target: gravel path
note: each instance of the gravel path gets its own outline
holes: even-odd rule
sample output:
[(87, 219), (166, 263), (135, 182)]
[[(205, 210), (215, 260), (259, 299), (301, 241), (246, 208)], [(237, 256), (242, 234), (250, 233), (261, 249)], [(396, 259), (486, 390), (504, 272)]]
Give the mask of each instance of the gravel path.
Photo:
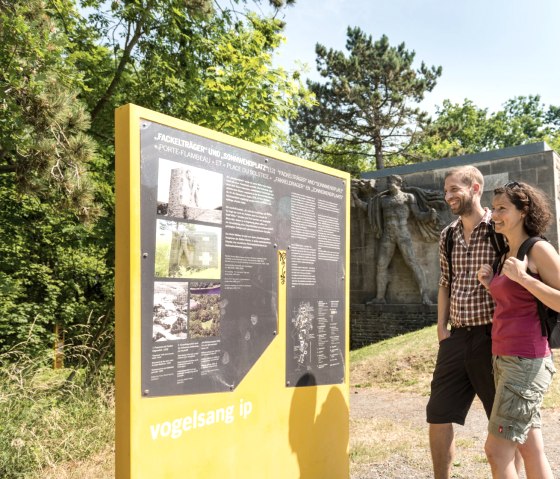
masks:
[[(351, 446), (353, 450), (366, 443), (386, 450), (386, 456), (380, 461), (362, 461), (357, 457), (352, 464), (351, 479), (428, 479), (432, 477), (425, 416), (426, 397), (371, 388), (365, 389), (350, 389), (350, 415), (352, 423), (351, 428), (367, 430), (368, 425), (371, 426), (373, 439), (363, 436), (351, 437)], [(484, 456), (483, 447), (486, 435), (487, 420), (480, 402), (476, 399), (464, 425), (455, 427), (457, 450), (456, 459), (452, 472), (452, 477), (468, 479), (482, 479), (491, 478), (490, 470)], [(547, 455), (551, 464), (556, 479), (560, 479), (560, 409), (545, 409), (542, 414), (543, 418), (543, 433)], [(405, 441), (412, 441), (413, 447), (392, 449), (388, 437), (394, 429), (401, 430)], [(377, 428), (380, 423), (385, 424), (385, 430)], [(394, 423), (395, 428), (387, 428), (387, 424)]]

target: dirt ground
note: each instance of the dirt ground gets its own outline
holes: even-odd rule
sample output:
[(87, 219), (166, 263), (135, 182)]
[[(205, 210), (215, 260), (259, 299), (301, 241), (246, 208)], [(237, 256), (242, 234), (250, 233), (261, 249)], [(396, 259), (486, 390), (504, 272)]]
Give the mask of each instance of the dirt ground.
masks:
[[(351, 468), (351, 479), (427, 479), (432, 477), (425, 413), (427, 397), (393, 392), (374, 388), (352, 388), (350, 394), (350, 404), (351, 430), (357, 432), (350, 437), (352, 450), (378, 448), (381, 452), (382, 460), (369, 461), (355, 452)], [(456, 458), (452, 471), (452, 477), (468, 479), (484, 479), (491, 478), (490, 469), (484, 456), (483, 447), (486, 435), (487, 420), (480, 402), (476, 399), (464, 426), (456, 426)], [(542, 413), (545, 449), (555, 475), (555, 479), (560, 479), (560, 409), (544, 409)], [(391, 439), (395, 431), (400, 431), (401, 439), (401, 446)], [(364, 430), (364, 435), (360, 435), (360, 430)]]
[[(385, 389), (369, 388), (350, 388), (350, 445), (351, 449), (350, 468), (350, 479), (429, 479), (433, 478), (428, 443), (428, 435), (425, 414), (426, 396), (393, 392)], [(491, 479), (490, 469), (483, 451), (487, 421), (481, 404), (476, 400), (463, 427), (456, 425), (456, 458), (452, 471), (452, 478), (471, 479)], [(114, 479), (114, 450), (109, 448), (84, 462), (66, 463), (50, 468), (44, 472), (41, 479)], [(546, 451), (556, 479), (560, 479), (560, 408), (543, 410), (543, 433)]]

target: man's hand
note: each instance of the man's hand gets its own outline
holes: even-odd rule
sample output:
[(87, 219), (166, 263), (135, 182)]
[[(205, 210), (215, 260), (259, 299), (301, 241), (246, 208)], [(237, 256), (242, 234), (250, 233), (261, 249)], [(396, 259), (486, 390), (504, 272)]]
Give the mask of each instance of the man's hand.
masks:
[(448, 330), (446, 325), (440, 325), (438, 324), (437, 330), (438, 338), (438, 342), (441, 342), (446, 339), (450, 337), (450, 331)]

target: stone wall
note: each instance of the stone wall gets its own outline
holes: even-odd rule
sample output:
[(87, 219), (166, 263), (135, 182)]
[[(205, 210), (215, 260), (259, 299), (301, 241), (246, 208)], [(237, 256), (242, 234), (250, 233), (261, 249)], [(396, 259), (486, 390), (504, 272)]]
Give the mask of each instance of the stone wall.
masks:
[(437, 306), (417, 305), (378, 305), (353, 304), (351, 308), (350, 317), (351, 341), (350, 348), (355, 349), (376, 342), (409, 332), (437, 323)]
[[(351, 344), (355, 347), (409, 331), (415, 330), (436, 322), (438, 314), (428, 314), (420, 302), (420, 294), (411, 272), (397, 248), (389, 269), (391, 279), (388, 288), (386, 297), (388, 304), (374, 307), (365, 304), (375, 296), (375, 265), (377, 241), (373, 237), (370, 225), (363, 211), (354, 207), (351, 211), (351, 245), (350, 249), (351, 275), (350, 293), (351, 311)], [(482, 205), (490, 207), (494, 189), (509, 181), (523, 181), (539, 187), (550, 197), (556, 220), (546, 233), (547, 238), (558, 248), (560, 221), (558, 212), (560, 207), (560, 157), (543, 142), (523, 146), (399, 167), (364, 174), (362, 178), (369, 181), (377, 193), (386, 189), (386, 180), (389, 175), (400, 175), (406, 185), (427, 189), (443, 191), (444, 173), (453, 167), (471, 164), (479, 168), (485, 178), (485, 184)], [(437, 301), (439, 275), (438, 242), (425, 243), (410, 224), (416, 256), (424, 271), (430, 287), (429, 295), (433, 302)], [(448, 210), (440, 213), (444, 215), (447, 223), (454, 218)]]

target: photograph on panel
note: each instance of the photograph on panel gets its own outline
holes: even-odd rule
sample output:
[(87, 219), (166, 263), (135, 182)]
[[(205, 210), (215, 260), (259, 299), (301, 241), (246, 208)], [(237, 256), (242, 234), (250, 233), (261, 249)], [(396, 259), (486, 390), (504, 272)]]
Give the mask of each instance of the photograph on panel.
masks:
[(214, 280), (220, 279), (221, 241), (221, 228), (212, 226), (195, 224), (177, 221), (157, 219), (156, 244), (155, 276), (159, 278), (189, 278)]
[(153, 329), (152, 338), (153, 342), (162, 342), (172, 340), (188, 339), (189, 305), (189, 283), (185, 282), (154, 282), (154, 289), (153, 316)]
[(202, 338), (206, 337), (219, 336), (220, 330), (220, 321), (223, 314), (224, 306), (221, 299), (219, 282), (191, 282), (189, 287), (190, 291), (189, 311), (188, 334), (188, 338)]
[(222, 218), (223, 197), (222, 192), (223, 178), (222, 174), (207, 170), (159, 158), (158, 177), (157, 210), (158, 215), (200, 222), (221, 224)]
[(308, 370), (312, 362), (311, 353), (313, 340), (318, 332), (314, 331), (315, 315), (315, 307), (308, 301), (301, 301), (297, 307), (297, 310), (292, 311), (291, 324), (288, 325), (290, 329), (293, 343), (293, 356), (297, 365), (296, 371)]

